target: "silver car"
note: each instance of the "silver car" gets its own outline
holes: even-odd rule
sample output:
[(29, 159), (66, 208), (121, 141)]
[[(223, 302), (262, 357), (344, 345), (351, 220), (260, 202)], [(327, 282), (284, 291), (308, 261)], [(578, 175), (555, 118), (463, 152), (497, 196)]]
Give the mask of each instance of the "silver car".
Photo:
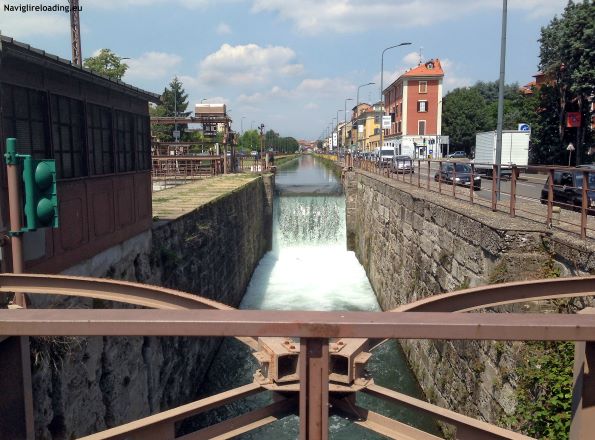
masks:
[(394, 173), (414, 173), (414, 167), (412, 158), (410, 156), (402, 155), (398, 155), (393, 157), (391, 165), (391, 168)]

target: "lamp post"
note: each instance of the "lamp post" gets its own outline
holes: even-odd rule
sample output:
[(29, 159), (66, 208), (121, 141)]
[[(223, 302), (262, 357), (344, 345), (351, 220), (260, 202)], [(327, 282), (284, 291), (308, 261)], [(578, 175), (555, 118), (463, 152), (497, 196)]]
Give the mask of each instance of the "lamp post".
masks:
[[(359, 97), (360, 89), (363, 87), (370, 85), (374, 85), (376, 83), (372, 82), (368, 82), (370, 83), (363, 84), (359, 86), (358, 87), (357, 91), (356, 110), (356, 120), (358, 123), (359, 119), (358, 111), (359, 103)], [(359, 151), (359, 124), (357, 124), (358, 128), (356, 132), (358, 149)]]
[(337, 147), (338, 151), (340, 149), (339, 146), (339, 113), (343, 111), (344, 110), (339, 109), (338, 111), (337, 109), (337, 117), (336, 121), (337, 125)]
[(391, 49), (403, 46), (411, 45), (413, 43), (407, 42), (402, 43), (385, 48), (382, 52), (381, 59), (381, 73), (380, 96), (381, 106), (380, 113), (381, 111), (380, 126), (381, 124), (380, 131), (380, 136), (379, 149), (382, 149), (383, 146), (384, 130), (382, 127), (382, 120), (384, 115), (385, 107), (385, 102), (383, 90), (383, 75), (384, 71), (383, 62), (385, 52)]
[(352, 99), (350, 98), (346, 98), (344, 104), (344, 121), (343, 140), (343, 148), (345, 148), (346, 140), (346, 119), (347, 115), (346, 108), (347, 101), (352, 101)]
[(500, 200), (501, 194), (501, 170), (502, 148), (502, 135), (503, 125), (504, 103), (505, 71), (506, 47), (507, 19), (507, 0), (503, 0), (502, 30), (501, 41), (500, 68), (499, 86), (498, 105), (497, 131), (496, 138), (496, 155), (497, 179), (497, 200)]

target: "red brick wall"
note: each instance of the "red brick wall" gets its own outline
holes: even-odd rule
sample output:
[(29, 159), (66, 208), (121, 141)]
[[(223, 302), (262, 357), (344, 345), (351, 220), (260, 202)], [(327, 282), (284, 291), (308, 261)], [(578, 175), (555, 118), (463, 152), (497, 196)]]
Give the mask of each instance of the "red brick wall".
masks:
[[(437, 129), (438, 102), (441, 98), (439, 95), (439, 80), (427, 80), (427, 93), (419, 93), (419, 86), (420, 80), (408, 80), (407, 127), (407, 135), (418, 135), (418, 121), (425, 120), (426, 124), (425, 134), (437, 134)], [(428, 101), (428, 112), (418, 112), (417, 107), (419, 99)]]

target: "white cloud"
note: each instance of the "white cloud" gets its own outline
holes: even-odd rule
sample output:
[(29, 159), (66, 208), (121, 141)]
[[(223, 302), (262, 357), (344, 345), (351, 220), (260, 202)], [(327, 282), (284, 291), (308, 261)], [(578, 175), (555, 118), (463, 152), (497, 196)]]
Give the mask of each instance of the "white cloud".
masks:
[(470, 78), (462, 73), (463, 68), (460, 64), (453, 61), (449, 59), (442, 59), (441, 62), (445, 75), (443, 85), (444, 83), (444, 94), (451, 90), (455, 88), (468, 86), (472, 85), (474, 81)]
[[(14, 2), (0, 1), (0, 33), (5, 36), (12, 37), (18, 40), (24, 40), (34, 36), (45, 36), (49, 37), (58, 36), (68, 36), (70, 32), (70, 27), (69, 14), (62, 12), (13, 12), (4, 10), (5, 5), (17, 6), (19, 2)], [(48, 4), (48, 0), (35, 2), (35, 4)], [(57, 3), (53, 0), (52, 4)]]
[(411, 52), (409, 53), (403, 57), (403, 62), (408, 66), (414, 66), (418, 64), (420, 60), (420, 56), (419, 52)]
[(309, 102), (303, 107), (307, 110), (315, 110), (319, 108), (319, 106), (318, 104), (313, 102)]
[(200, 66), (199, 80), (209, 85), (224, 83), (234, 85), (238, 85), (254, 83), (266, 83), (275, 77), (295, 76), (303, 71), (303, 66), (294, 62), (296, 55), (292, 49), (285, 47), (277, 46), (261, 47), (255, 44), (232, 46), (224, 43), (219, 50), (209, 55), (201, 61)]
[(231, 27), (227, 24), (222, 22), (222, 23), (219, 24), (216, 29), (216, 33), (219, 35), (227, 35), (232, 33)]
[(155, 79), (168, 78), (174, 75), (177, 66), (182, 62), (182, 58), (178, 55), (160, 52), (147, 52), (136, 58), (124, 61), (129, 67), (125, 77), (126, 80), (139, 79)]
[[(323, 31), (331, 31), (339, 33), (359, 32), (381, 26), (408, 27), (430, 26), (440, 22), (459, 18), (463, 15), (483, 10), (498, 11), (503, 4), (500, 0), (368, 0), (364, 3), (356, 0), (253, 0), (252, 12), (274, 12), (282, 19), (292, 21), (298, 30), (306, 33), (317, 34)], [(511, 0), (509, 8), (527, 11), (530, 18), (550, 15), (561, 12), (567, 0)]]

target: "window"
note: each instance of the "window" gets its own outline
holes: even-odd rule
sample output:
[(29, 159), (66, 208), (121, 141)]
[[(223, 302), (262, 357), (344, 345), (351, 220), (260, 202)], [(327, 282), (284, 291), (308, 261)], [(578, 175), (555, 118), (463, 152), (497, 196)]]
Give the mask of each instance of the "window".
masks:
[(83, 154), (85, 144), (83, 110), (82, 102), (62, 96), (55, 95), (51, 95), (50, 100), (50, 111), (52, 123), (52, 135), (54, 155), (56, 162), (57, 177), (65, 179), (79, 177), (86, 175), (85, 157)]
[(402, 123), (403, 122), (399, 121), (397, 123), (397, 130), (396, 128), (397, 133), (401, 133), (402, 131)]
[(112, 133), (112, 124), (111, 111), (109, 108), (91, 104), (87, 104), (87, 111), (88, 140), (89, 150), (88, 154), (89, 160), (89, 170), (91, 175), (109, 174), (114, 172), (114, 159)]
[(3, 121), (1, 121), (5, 138), (12, 137), (17, 138), (17, 152), (23, 154), (30, 154), (36, 159), (51, 158), (51, 141), (49, 137), (49, 130), (47, 104), (47, 94), (43, 92), (4, 84), (2, 90)]
[(139, 116), (136, 116), (135, 146), (136, 148), (136, 170), (151, 170), (150, 145), (150, 141), (149, 120), (148, 116)]
[(118, 161), (118, 172), (126, 172), (134, 170), (133, 157), (133, 122), (132, 115), (129, 113), (121, 111), (115, 111), (116, 144)]
[(425, 120), (421, 120), (419, 121), (418, 122), (418, 135), (425, 135), (426, 123), (426, 121)]
[(419, 81), (419, 92), (420, 94), (424, 94), (427, 93), (427, 81)]
[(428, 101), (424, 100), (421, 100), (417, 102), (417, 111), (420, 112), (427, 112), (428, 110)]

